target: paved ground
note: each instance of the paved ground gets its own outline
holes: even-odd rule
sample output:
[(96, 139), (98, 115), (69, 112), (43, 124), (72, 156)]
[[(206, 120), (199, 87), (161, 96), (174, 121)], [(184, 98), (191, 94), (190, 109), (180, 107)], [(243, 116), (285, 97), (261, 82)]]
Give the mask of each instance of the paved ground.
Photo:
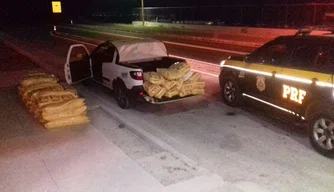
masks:
[(208, 40), (208, 38), (214, 40), (223, 40), (239, 42), (244, 42), (245, 44), (258, 43), (263, 43), (273, 38), (269, 36), (262, 36), (250, 35), (246, 33), (244, 34), (240, 33), (236, 34), (231, 33), (224, 30), (218, 30), (211, 26), (206, 26), (205, 28), (197, 29), (182, 28), (164, 27), (154, 27), (144, 26), (146, 27), (123, 24), (113, 24), (105, 23), (103, 24), (87, 25), (83, 25), (77, 24), (68, 25), (66, 26), (74, 27), (90, 29), (96, 29), (100, 31), (106, 31), (113, 32), (121, 34), (130, 34), (128, 35), (134, 34), (143, 35), (147, 34), (156, 38), (164, 36), (177, 36), (181, 36), (185, 38), (192, 37), (198, 37), (203, 38)]
[[(11, 86), (5, 84), (7, 88), (0, 88), (0, 128), (0, 191), (7, 192), (16, 192), (20, 191), (35, 192), (44, 191), (53, 192), (90, 191), (94, 192), (105, 191), (171, 191), (178, 191), (182, 192), (191, 189), (191, 191), (227, 191), (236, 192), (240, 191), (239, 187), (225, 182), (222, 178), (179, 154), (166, 144), (155, 145), (140, 137), (140, 134), (132, 132), (124, 123), (114, 118), (108, 107), (102, 107), (92, 99), (86, 99), (89, 110), (88, 115), (91, 120), (91, 124), (83, 126), (76, 126), (71, 128), (47, 130), (43, 127), (26, 111), (17, 94), (17, 85)], [(19, 70), (23, 75), (29, 72), (20, 70), (22, 66), (21, 61), (25, 61), (25, 67), (34, 69), (37, 67), (28, 60), (2, 44), (0, 59), (3, 64), (3, 69)], [(16, 58), (15, 63), (7, 59), (14, 54)], [(4, 82), (0, 82), (1, 87), (5, 87)], [(19, 77), (14, 81), (19, 82)], [(10, 79), (14, 80), (11, 75)]]
[[(219, 97), (219, 87), (217, 78), (204, 75), (207, 86), (205, 96), (191, 99), (182, 102), (159, 106), (146, 104), (140, 105), (133, 109), (127, 110), (120, 110), (112, 98), (110, 92), (99, 86), (83, 87), (79, 85), (76, 87), (92, 109), (98, 105), (100, 109), (90, 116), (100, 117), (106, 114), (117, 119), (118, 124), (124, 124), (126, 128), (146, 142), (150, 147), (144, 145), (140, 148), (141, 153), (136, 153), (129, 148), (118, 146), (124, 151), (137, 163), (161, 184), (171, 186), (176, 182), (160, 175), (160, 169), (151, 172), (149, 164), (157, 167), (162, 165), (158, 163), (145, 163), (167, 157), (166, 148), (170, 153), (169, 147), (159, 147), (162, 142), (179, 152), (177, 154), (186, 159), (190, 159), (205, 170), (215, 173), (232, 186), (245, 191), (260, 191), (259, 187), (271, 191), (332, 191), (334, 187), (333, 161), (318, 154), (311, 148), (302, 127), (295, 127), (288, 122), (284, 122), (266, 114), (277, 114), (269, 108), (254, 109), (254, 105), (247, 105), (240, 109), (231, 109), (222, 104)], [(40, 44), (38, 40), (30, 41), (14, 41), (20, 46), (29, 51), (34, 50), (35, 53), (42, 54), (46, 58), (57, 58), (56, 55), (62, 55), (56, 50), (65, 51), (70, 43), (62, 40), (56, 40), (54, 49), (50, 49), (47, 53), (42, 51), (48, 46), (48, 41), (55, 41), (55, 39), (45, 36), (45, 42)], [(147, 135), (136, 132), (136, 126), (144, 130), (156, 139), (147, 140)], [(180, 178), (197, 178), (198, 171), (191, 174)], [(60, 69), (63, 63), (54, 61), (54, 69)], [(103, 127), (98, 120), (94, 127)], [(181, 170), (185, 167), (180, 167), (176, 171)], [(166, 168), (167, 172), (174, 169)], [(181, 183), (187, 182), (181, 179)], [(65, 58), (60, 56), (59, 60)], [(202, 183), (197, 181), (193, 183)]]
[[(228, 52), (228, 51), (236, 51), (248, 53), (252, 52), (256, 47), (238, 46), (229, 44), (210, 42), (192, 40), (178, 39), (174, 37), (158, 36), (151, 36), (148, 34), (133, 34), (135, 33), (125, 34), (116, 33), (112, 32), (115, 34), (126, 35), (137, 37), (153, 37), (153, 38), (165, 41), (166, 46), (169, 54), (181, 56), (219, 64), (222, 60), (232, 55), (237, 55), (239, 54)], [(120, 39), (124, 39), (124, 36), (115, 36), (104, 33), (95, 33), (94, 31), (80, 28), (72, 28), (74, 27), (68, 28), (58, 27), (58, 31), (97, 39), (105, 41), (107, 40)], [(206, 49), (204, 47), (210, 47), (218, 50), (214, 50)], [(204, 48), (193, 47), (186, 45), (192, 45), (199, 46)], [(173, 43), (180, 43), (184, 46), (177, 45)], [(95, 31), (102, 32), (97, 30), (95, 30)], [(222, 51), (224, 50), (229, 50), (227, 51)]]
[(134, 134), (126, 129), (120, 129), (119, 124), (99, 108), (89, 110), (89, 116), (92, 121), (91, 125), (74, 127), (65, 129), (46, 130), (31, 117), (24, 109), (20, 102), (15, 88), (2, 88), (0, 94), (1, 103), (0, 118), (1, 123), (0, 162), (1, 173), (0, 178), (0, 190), (4, 192), (12, 192), (25, 191), (30, 192), (49, 191), (55, 192), (90, 191), (94, 192), (105, 191), (153, 191), (185, 191), (185, 187), (191, 187), (186, 182), (195, 182), (190, 179), (197, 180), (207, 186), (202, 187), (197, 184), (197, 191), (203, 190), (210, 191), (217, 189), (223, 189), (224, 182), (219, 176), (211, 174), (197, 166), (188, 165), (185, 161), (167, 151), (160, 151), (151, 146)]
[(14, 86), (19, 84), (19, 81), (26, 72), (31, 71), (37, 71), (41, 70), (41, 69), (25, 57), (19, 56), (19, 54), (12, 49), (9, 48), (2, 43), (0, 42), (0, 74), (0, 83), (1, 81), (0, 87), (9, 87)]

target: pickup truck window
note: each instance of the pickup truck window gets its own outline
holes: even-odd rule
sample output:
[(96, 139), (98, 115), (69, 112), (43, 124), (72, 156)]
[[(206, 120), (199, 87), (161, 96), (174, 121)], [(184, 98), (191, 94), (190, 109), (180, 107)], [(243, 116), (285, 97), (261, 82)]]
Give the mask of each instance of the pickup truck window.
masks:
[(72, 49), (70, 57), (70, 62), (79, 61), (84, 59), (87, 58), (88, 55), (87, 54), (86, 50), (82, 47), (77, 47), (73, 49)]
[(98, 60), (102, 62), (112, 62), (113, 60), (115, 49), (116, 48), (106, 45), (105, 46), (101, 46), (99, 47), (93, 52), (92, 57), (93, 59)]
[(299, 44), (298, 46), (297, 44), (292, 54), (290, 62), (291, 66), (298, 68), (301, 68), (310, 69), (314, 67), (319, 50), (319, 48), (321, 47), (310, 44)]

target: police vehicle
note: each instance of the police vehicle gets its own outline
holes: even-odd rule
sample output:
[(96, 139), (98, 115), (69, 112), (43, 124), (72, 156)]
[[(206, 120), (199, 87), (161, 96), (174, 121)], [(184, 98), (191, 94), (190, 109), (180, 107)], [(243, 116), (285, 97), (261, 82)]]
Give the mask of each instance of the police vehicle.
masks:
[(324, 155), (330, 156), (334, 156), (334, 81), (333, 77), (334, 71), (334, 34), (330, 33), (321, 35), (310, 35), (311, 30), (301, 30), (293, 36), (281, 36), (267, 43), (247, 56), (231, 57), (227, 60), (221, 61), (220, 83), (223, 101), (228, 105), (234, 107), (238, 106), (244, 98), (248, 98), (265, 104), (291, 114), (308, 123), (308, 133), (311, 144), (318, 152)]

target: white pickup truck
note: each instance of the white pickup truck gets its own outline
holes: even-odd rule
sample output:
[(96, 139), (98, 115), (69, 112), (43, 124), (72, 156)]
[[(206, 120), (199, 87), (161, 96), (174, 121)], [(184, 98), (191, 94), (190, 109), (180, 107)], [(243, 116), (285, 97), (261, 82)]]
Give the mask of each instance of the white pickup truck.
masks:
[(124, 109), (129, 108), (130, 104), (141, 100), (156, 104), (160, 104), (179, 100), (183, 98), (176, 97), (169, 99), (163, 98), (159, 100), (148, 96), (145, 92), (143, 86), (143, 72), (154, 71), (158, 68), (167, 68), (177, 62), (185, 61), (178, 58), (169, 57), (165, 46), (163, 42), (157, 40), (147, 39), (139, 39), (141, 40), (117, 41), (108, 41), (101, 44), (93, 50), (91, 55), (85, 46), (81, 44), (70, 45), (65, 66), (65, 75), (67, 83), (71, 84), (85, 80), (90, 78), (99, 83), (113, 90), (114, 90), (117, 102), (120, 107)]

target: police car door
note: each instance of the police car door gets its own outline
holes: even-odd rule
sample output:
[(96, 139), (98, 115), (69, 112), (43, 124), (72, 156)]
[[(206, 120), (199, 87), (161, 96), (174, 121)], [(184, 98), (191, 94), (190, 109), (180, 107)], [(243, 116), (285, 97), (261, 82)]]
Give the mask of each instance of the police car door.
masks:
[(314, 101), (324, 101), (332, 97), (333, 85), (332, 86), (333, 76), (330, 72), (334, 71), (328, 68), (329, 64), (327, 63), (331, 62), (333, 67), (333, 59), (331, 59), (330, 48), (328, 45), (322, 45), (321, 42), (311, 42), (307, 40), (300, 39), (295, 41), (294, 49), (292, 53), (291, 58), (288, 63), (289, 65), (283, 67), (282, 74), (277, 76), (279, 84), (277, 89), (280, 93), (281, 97), (280, 99), (282, 104), (281, 107), (291, 110), (297, 116), (304, 114), (308, 105)]
[(247, 89), (246, 96), (256, 97), (256, 98), (272, 103), (276, 103), (277, 96), (275, 92), (276, 87), (276, 80), (275, 76), (282, 73), (282, 69), (281, 65), (284, 60), (289, 49), (289, 45), (284, 41), (280, 39), (276, 39), (272, 41), (261, 47), (250, 55), (247, 57), (246, 62), (248, 63), (247, 68), (247, 75), (245, 75), (245, 82), (247, 82)]

